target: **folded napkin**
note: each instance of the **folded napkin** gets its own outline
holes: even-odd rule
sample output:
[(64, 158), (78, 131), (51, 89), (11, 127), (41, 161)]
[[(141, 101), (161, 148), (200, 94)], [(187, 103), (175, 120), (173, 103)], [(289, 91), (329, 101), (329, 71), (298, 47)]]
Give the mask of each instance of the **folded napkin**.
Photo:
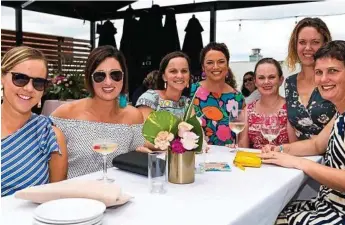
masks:
[(67, 180), (65, 181), (26, 188), (15, 193), (15, 197), (18, 198), (32, 201), (36, 203), (42, 203), (53, 200), (64, 198), (85, 198), (97, 200), (102, 202), (108, 207), (113, 206), (122, 205), (129, 201), (132, 197), (127, 194), (122, 193), (121, 189), (117, 184), (104, 182), (95, 180)]
[(261, 167), (262, 161), (261, 163), (261, 158), (258, 157), (258, 153), (241, 151), (237, 151), (233, 164), (238, 167), (243, 170), (244, 170), (245, 167), (254, 167), (258, 168)]

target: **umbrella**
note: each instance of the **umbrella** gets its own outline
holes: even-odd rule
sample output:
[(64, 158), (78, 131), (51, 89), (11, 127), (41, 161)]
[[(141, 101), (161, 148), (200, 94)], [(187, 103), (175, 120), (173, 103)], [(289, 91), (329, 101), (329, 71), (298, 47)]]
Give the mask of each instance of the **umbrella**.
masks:
[(103, 25), (98, 26), (99, 29), (96, 32), (100, 34), (99, 39), (98, 46), (109, 45), (111, 45), (115, 47), (116, 49), (116, 44), (114, 35), (117, 33), (117, 29), (116, 29), (111, 21), (107, 20)]
[(180, 51), (181, 50), (176, 23), (175, 13), (173, 8), (168, 8), (166, 12), (166, 16), (164, 28), (163, 28), (165, 44), (165, 54), (176, 51)]
[(204, 30), (200, 23), (198, 19), (197, 19), (194, 14), (190, 20), (189, 20), (186, 28), (185, 29), (186, 34), (185, 37), (182, 50), (185, 53), (190, 57), (191, 61), (192, 75), (200, 77), (201, 73), (200, 56), (200, 51), (201, 51), (203, 47), (203, 43), (201, 33)]

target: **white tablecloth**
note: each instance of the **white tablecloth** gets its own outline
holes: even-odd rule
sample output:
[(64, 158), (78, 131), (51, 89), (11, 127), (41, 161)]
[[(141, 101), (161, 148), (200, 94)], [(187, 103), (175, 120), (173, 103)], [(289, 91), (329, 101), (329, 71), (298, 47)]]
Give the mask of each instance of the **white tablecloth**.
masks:
[[(167, 184), (167, 194), (149, 194), (147, 178), (139, 175), (129, 173), (113, 168), (108, 170), (109, 176), (115, 178), (117, 183), (121, 185), (124, 191), (129, 193), (135, 197), (127, 204), (118, 208), (110, 208), (106, 210), (103, 225), (137, 225), (141, 224), (154, 225), (176, 225), (180, 224), (197, 225), (225, 225), (229, 224), (240, 225), (247, 225), (251, 224), (262, 225), (273, 224), (278, 214), (294, 195), (307, 178), (303, 172), (295, 169), (288, 169), (270, 165), (264, 165), (260, 168), (248, 168), (244, 171), (232, 166), (232, 172), (207, 172), (203, 174), (196, 174), (195, 183), (186, 185)], [(2, 198), (2, 224), (11, 225), (24, 225), (32, 223), (33, 211), (38, 205), (9, 196)], [(207, 154), (206, 161), (223, 161), (232, 162), (234, 155), (225, 148), (212, 146), (211, 151)], [(101, 172), (96, 172), (76, 179), (95, 179), (101, 176)], [(314, 161), (322, 161), (320, 156), (308, 157)]]

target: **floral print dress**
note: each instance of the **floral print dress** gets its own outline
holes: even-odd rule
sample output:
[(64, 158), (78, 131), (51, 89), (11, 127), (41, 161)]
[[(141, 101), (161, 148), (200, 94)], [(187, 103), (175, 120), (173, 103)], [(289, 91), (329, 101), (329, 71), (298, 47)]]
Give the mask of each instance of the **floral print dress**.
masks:
[(306, 107), (301, 103), (299, 95), (297, 91), (297, 74), (289, 76), (286, 80), (285, 87), (286, 100), (287, 104), (288, 118), (291, 125), (294, 127), (296, 135), (299, 140), (303, 140), (308, 139), (317, 134), (320, 133), (324, 126), (332, 119), (336, 112), (335, 107), (331, 102), (326, 100), (322, 98), (320, 93), (316, 87), (311, 95), (307, 106)]
[(222, 146), (234, 143), (235, 137), (235, 133), (230, 131), (229, 124), (229, 112), (244, 108), (245, 104), (245, 100), (242, 94), (239, 92), (231, 93), (233, 92), (225, 93), (209, 92), (206, 88), (202, 87), (199, 82), (191, 85), (191, 97), (192, 99), (195, 93), (197, 93), (193, 102), (196, 115), (201, 118), (203, 130), (204, 130), (207, 142), (212, 145), (218, 145)]

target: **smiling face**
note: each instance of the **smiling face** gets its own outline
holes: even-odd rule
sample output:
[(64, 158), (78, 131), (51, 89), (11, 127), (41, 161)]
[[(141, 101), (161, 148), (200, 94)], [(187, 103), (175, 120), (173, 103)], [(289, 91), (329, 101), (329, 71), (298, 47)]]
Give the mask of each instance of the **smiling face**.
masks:
[(163, 80), (168, 83), (167, 84), (167, 88), (169, 88), (177, 90), (182, 92), (189, 84), (190, 78), (190, 74), (189, 67), (188, 63), (186, 59), (182, 57), (175, 57), (177, 58), (172, 58), (169, 62), (165, 70), (163, 76)]
[(255, 80), (255, 84), (257, 87), (259, 91), (262, 96), (269, 95), (278, 95), (280, 85), (282, 84), (283, 80), (283, 76), (279, 77), (278, 71), (274, 64), (268, 63), (263, 63), (258, 66), (256, 70)]
[(323, 36), (313, 27), (305, 27), (300, 30), (300, 31), (298, 35), (297, 46), (297, 51), (298, 57), (302, 65), (307, 66), (314, 66), (314, 60), (313, 56), (316, 52), (323, 44), (324, 43)]
[(315, 69), (315, 81), (321, 94), (323, 98), (330, 101), (338, 107), (340, 105), (344, 105), (345, 99), (345, 67), (344, 62), (331, 58), (321, 58), (316, 60)]
[(31, 79), (28, 84), (22, 87), (19, 87), (13, 84), (12, 80), (12, 76), (11, 72), (21, 73), (33, 78), (41, 78), (46, 79), (47, 74), (47, 70), (44, 61), (40, 60), (27, 60), (20, 63), (15, 66), (6, 74), (2, 76), (1, 80), (4, 90), (4, 103), (7, 104), (7, 103), (16, 111), (22, 114), (30, 113), (33, 107), (38, 104), (43, 95), (43, 91), (38, 91), (34, 88), (32, 84), (33, 80)]
[(105, 79), (101, 82), (97, 83), (93, 80), (93, 85), (94, 91), (96, 96), (101, 99), (107, 101), (112, 101), (116, 99), (119, 95), (123, 86), (123, 78), (119, 81), (115, 81), (111, 78), (110, 73), (112, 71), (122, 71), (122, 69), (120, 63), (115, 58), (111, 57), (112, 58), (106, 58), (103, 62), (99, 64), (93, 73), (98, 72), (103, 72), (107, 73)]
[(252, 93), (255, 89), (256, 88), (255, 85), (254, 77), (252, 75), (248, 74), (246, 75), (245, 75), (243, 79), (244, 87)]
[(225, 78), (228, 72), (228, 63), (225, 55), (220, 51), (215, 50), (211, 50), (206, 53), (205, 58), (203, 64), (203, 68), (205, 72), (207, 79), (213, 80), (214, 81), (218, 81), (225, 80)]

